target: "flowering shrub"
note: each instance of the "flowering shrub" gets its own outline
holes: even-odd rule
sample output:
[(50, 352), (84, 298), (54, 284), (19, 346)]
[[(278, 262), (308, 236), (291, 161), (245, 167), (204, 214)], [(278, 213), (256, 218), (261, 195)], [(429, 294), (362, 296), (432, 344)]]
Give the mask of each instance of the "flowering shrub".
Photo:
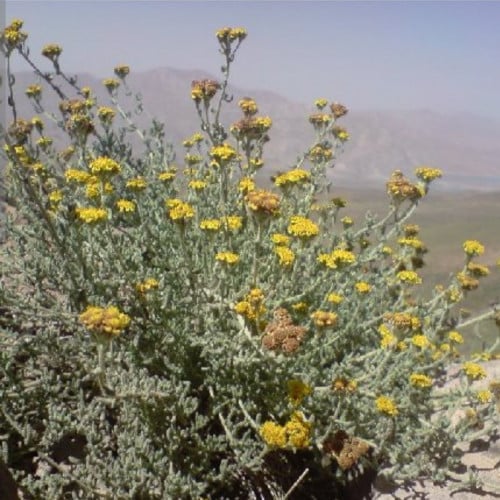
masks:
[[(271, 187), (256, 180), (272, 123), (251, 97), (240, 100), (241, 120), (224, 127), (222, 109), (231, 99), (227, 94), (228, 74), (246, 30), (225, 27), (216, 33), (224, 61), (221, 81), (195, 80), (189, 91), (202, 128), (184, 141), (185, 161), (176, 163), (158, 122), (148, 131), (139, 130), (119, 103), (120, 90), (131, 96), (127, 85), (128, 65), (115, 67), (115, 77), (103, 81), (111, 101), (99, 106), (90, 88), (80, 86), (62, 71), (59, 61), (63, 48), (49, 44), (41, 52), (55, 66), (52, 75), (36, 70), (44, 85), (32, 85), (25, 91), (39, 117), (20, 118), (12, 98), (13, 121), (5, 138), (8, 198), (16, 202), (10, 221), (0, 293), (2, 320), (0, 435), (3, 459), (23, 492), (34, 498), (273, 498), (292, 494), (311, 499), (319, 481), (336, 497), (355, 472), (369, 467), (397, 482), (425, 477), (440, 481), (452, 476), (460, 460), (456, 443), (481, 435), (493, 435), (498, 424), (498, 386), (478, 391), (471, 383), (486, 376), (483, 366), (461, 358), (455, 346), (465, 341), (459, 331), (468, 320), (456, 316), (456, 306), (488, 270), (474, 260), (485, 250), (477, 240), (464, 242), (464, 268), (428, 299), (419, 294), (425, 246), (418, 238), (419, 228), (407, 222), (441, 170), (417, 167), (415, 183), (397, 170), (386, 183), (390, 206), (386, 216), (355, 229), (352, 219), (341, 215), (345, 200), (329, 197), (328, 173), (349, 134), (338, 122), (347, 112), (346, 106), (319, 98), (309, 119), (317, 137), (293, 166), (276, 177)], [(4, 30), (0, 43), (8, 61), (15, 53), (31, 62), (21, 21), (15, 20)], [(437, 392), (451, 363), (462, 363), (459, 387), (444, 394)], [(45, 133), (44, 119), (52, 119), (65, 133), (68, 141), (60, 151)], [(60, 96), (59, 116), (44, 108), (43, 95), (49, 88)], [(142, 138), (145, 150), (137, 155), (129, 146), (128, 133)], [(475, 320), (493, 318), (500, 324), (499, 313), (493, 309)], [(452, 423), (451, 418), (459, 408), (467, 408), (466, 416)], [(74, 95), (65, 95), (59, 82), (69, 83)], [(11, 97), (14, 80), (8, 79)]]

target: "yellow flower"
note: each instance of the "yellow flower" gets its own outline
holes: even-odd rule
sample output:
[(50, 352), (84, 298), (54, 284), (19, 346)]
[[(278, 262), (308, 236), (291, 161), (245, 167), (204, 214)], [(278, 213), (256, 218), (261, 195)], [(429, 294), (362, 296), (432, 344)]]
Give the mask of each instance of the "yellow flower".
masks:
[(433, 382), (432, 378), (431, 378), (424, 374), (414, 373), (410, 375), (410, 383), (415, 386), (422, 388), (427, 388), (432, 386)]
[(367, 283), (362, 281), (355, 284), (356, 291), (361, 294), (366, 294), (370, 292), (371, 290), (371, 285)]
[(415, 170), (415, 174), (417, 177), (425, 182), (430, 182), (442, 176), (442, 172), (440, 169), (428, 167), (420, 167)]
[(338, 316), (336, 313), (318, 310), (312, 313), (311, 317), (313, 320), (315, 325), (320, 328), (324, 327), (335, 326), (338, 321)]
[(35, 98), (40, 96), (42, 91), (42, 86), (38, 84), (33, 84), (31, 85), (30, 85), (26, 88), (25, 93), (28, 97), (33, 97)]
[(271, 235), (271, 240), (275, 245), (279, 245), (286, 246), (290, 243), (290, 237), (287, 236), (283, 234), (277, 233), (275, 233)]
[(148, 278), (144, 281), (136, 284), (136, 290), (141, 294), (143, 294), (150, 290), (157, 289), (159, 286), (159, 281), (154, 278)]
[(355, 392), (358, 386), (358, 382), (355, 380), (349, 380), (344, 377), (338, 377), (332, 381), (331, 390), (338, 393), (351, 393)]
[(293, 251), (287, 247), (285, 246), (276, 246), (274, 250), (279, 259), (280, 265), (285, 266), (283, 267), (288, 267), (292, 265), (295, 259), (295, 255)]
[(243, 224), (243, 218), (240, 216), (225, 216), (220, 219), (222, 224), (224, 225), (227, 230), (235, 231), (241, 229)]
[(104, 106), (102, 106), (98, 108), (98, 117), (105, 123), (111, 123), (116, 114), (116, 111), (112, 108)]
[(51, 203), (56, 205), (61, 202), (63, 198), (63, 194), (62, 191), (58, 190), (56, 190), (49, 193), (48, 198)]
[(347, 227), (345, 228), (352, 226), (354, 223), (353, 219), (351, 217), (347, 216), (346, 216), (342, 218), (341, 221), (344, 227)]
[(467, 376), (469, 378), (473, 380), (478, 380), (486, 377), (486, 372), (484, 368), (480, 365), (476, 363), (472, 362), (465, 362), (462, 367), (462, 369)]
[(203, 161), (203, 157), (201, 155), (189, 153), (185, 155), (184, 160), (187, 165), (191, 166), (196, 165), (202, 162)]
[(195, 213), (194, 208), (190, 205), (178, 199), (166, 199), (166, 205), (169, 210), (169, 216), (171, 220), (176, 221), (183, 222), (193, 217)]
[(305, 217), (301, 216), (292, 216), (288, 228), (288, 233), (294, 236), (305, 239), (314, 237), (319, 234), (319, 227), (311, 220)]
[(122, 64), (118, 65), (114, 68), (114, 72), (117, 77), (122, 79), (126, 77), (130, 72), (130, 68), (128, 65)]
[(271, 421), (266, 421), (261, 426), (259, 430), (259, 434), (267, 445), (271, 447), (275, 447), (282, 448), (286, 446), (287, 442), (287, 437), (286, 432), (284, 427)]
[(422, 241), (417, 238), (413, 237), (404, 237), (406, 238), (401, 238), (398, 240), (398, 244), (402, 246), (409, 246), (418, 250), (424, 248), (424, 245)]
[(207, 184), (205, 181), (199, 180), (192, 180), (188, 183), (188, 187), (195, 190), (200, 190), (200, 191), (206, 188)]
[(242, 109), (243, 113), (247, 116), (251, 116), (257, 113), (258, 112), (258, 108), (256, 103), (253, 99), (249, 98), (243, 98), (238, 102), (238, 106)]
[(222, 224), (220, 220), (218, 219), (205, 219), (200, 222), (200, 228), (203, 230), (216, 232), (220, 229)]
[(309, 307), (307, 303), (308, 302), (299, 302), (294, 304), (293, 303), (292, 308), (293, 310), (299, 312), (303, 312), (307, 311), (308, 307)]
[(464, 340), (462, 336), (459, 332), (456, 331), (452, 331), (448, 333), (448, 337), (451, 342), (454, 342), (458, 344), (463, 344)]
[(120, 172), (121, 168), (119, 164), (115, 161), (110, 158), (106, 157), (99, 157), (92, 161), (89, 166), (90, 170), (94, 175), (105, 174), (115, 174)]
[(393, 252), (392, 248), (389, 246), (383, 246), (382, 251), (383, 254), (387, 255), (391, 255)]
[(254, 180), (248, 177), (243, 177), (240, 181), (238, 185), (238, 188), (240, 192), (246, 193), (250, 191), (253, 191), (256, 187)]
[(103, 85), (106, 87), (109, 92), (111, 92), (119, 87), (120, 83), (119, 81), (113, 78), (107, 78), (102, 81)]
[(295, 448), (307, 448), (310, 444), (311, 424), (305, 420), (302, 412), (295, 411), (290, 418), (288, 422), (284, 426), (287, 437), (287, 444)]
[(476, 397), (479, 401), (481, 403), (488, 403), (492, 401), (493, 397), (493, 393), (489, 390), (481, 390), (476, 393)]
[(310, 173), (302, 169), (296, 168), (276, 177), (275, 181), (275, 185), (279, 187), (285, 186), (291, 184), (297, 184), (308, 181), (310, 178)]
[(217, 162), (217, 164), (221, 165), (226, 164), (233, 160), (237, 157), (237, 153), (235, 149), (231, 146), (226, 143), (220, 146), (215, 146), (211, 148), (210, 153), (211, 158)]
[(127, 315), (119, 311), (117, 307), (111, 306), (113, 307), (103, 308), (95, 306), (89, 306), (79, 317), (81, 323), (82, 323), (91, 331), (105, 336), (109, 338), (116, 337), (130, 324), (131, 318)]
[(481, 265), (473, 262), (469, 262), (467, 265), (467, 270), (475, 277), (483, 277), (488, 276), (490, 272), (487, 266)]
[(80, 183), (86, 183), (90, 177), (89, 173), (81, 170), (75, 169), (67, 169), (65, 172), (65, 177), (67, 182), (74, 181)]
[(145, 189), (147, 185), (147, 184), (146, 180), (142, 177), (139, 177), (141, 176), (131, 179), (126, 182), (126, 187), (131, 190), (140, 191)]
[(485, 249), (483, 245), (479, 242), (476, 240), (466, 240), (463, 244), (463, 248), (465, 252), (468, 256), (478, 256), (483, 254)]
[(328, 102), (328, 100), (324, 98), (319, 98), (314, 101), (314, 105), (320, 110), (327, 106)]
[(75, 210), (76, 215), (79, 219), (88, 224), (98, 223), (99, 222), (107, 219), (108, 217), (107, 211), (105, 209), (101, 208), (87, 207), (89, 208), (81, 207), (77, 207)]
[(170, 181), (174, 179), (176, 174), (174, 172), (166, 171), (167, 172), (162, 172), (158, 174), (158, 179), (161, 181), (166, 182)]
[(317, 259), (317, 261), (332, 269), (342, 268), (349, 265), (354, 264), (356, 260), (355, 254), (349, 251), (344, 249), (339, 248), (334, 250), (328, 254), (320, 254)]
[(396, 276), (402, 282), (408, 284), (414, 284), (414, 285), (422, 283), (422, 279), (420, 277), (416, 272), (408, 270), (405, 270), (398, 272)]
[(290, 402), (295, 406), (299, 406), (302, 402), (304, 398), (312, 393), (312, 388), (308, 385), (298, 379), (292, 379), (287, 382), (288, 393)]
[(133, 212), (136, 210), (136, 206), (134, 202), (129, 200), (121, 199), (116, 202), (117, 209), (121, 212)]
[(55, 44), (48, 44), (43, 47), (42, 51), (42, 55), (53, 61), (57, 59), (60, 55), (62, 53), (62, 49), (59, 45)]
[(239, 261), (239, 257), (238, 254), (231, 252), (225, 251), (227, 252), (218, 252), (215, 257), (218, 261), (228, 264), (233, 265), (231, 264), (235, 264)]
[(260, 189), (248, 192), (245, 198), (249, 208), (254, 212), (265, 215), (275, 215), (278, 213), (280, 204), (280, 199), (278, 195), (269, 191)]
[(417, 334), (412, 337), (412, 341), (413, 345), (422, 349), (427, 348), (431, 346), (431, 343), (427, 337), (423, 334)]
[(327, 301), (332, 303), (336, 305), (340, 304), (344, 299), (344, 297), (336, 293), (332, 292), (327, 297)]
[(380, 412), (393, 417), (398, 415), (398, 409), (392, 399), (386, 396), (379, 396), (375, 402), (376, 409)]

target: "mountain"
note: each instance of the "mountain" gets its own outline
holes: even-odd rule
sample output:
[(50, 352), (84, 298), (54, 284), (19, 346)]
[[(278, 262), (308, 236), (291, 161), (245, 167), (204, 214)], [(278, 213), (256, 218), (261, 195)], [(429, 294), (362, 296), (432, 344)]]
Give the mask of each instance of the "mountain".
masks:
[[(339, 123), (347, 128), (351, 137), (331, 174), (334, 184), (353, 187), (382, 186), (393, 170), (400, 169), (410, 176), (415, 166), (426, 165), (442, 168), (445, 175), (435, 186), (441, 189), (500, 189), (500, 122), (472, 114), (446, 114), (433, 110), (378, 110), (372, 111), (353, 109)], [(167, 137), (182, 157), (181, 141), (199, 129), (199, 121), (190, 95), (191, 81), (205, 78), (218, 79), (204, 71), (182, 70), (166, 67), (130, 74), (127, 81), (133, 92), (141, 92), (145, 114), (137, 118), (138, 126), (147, 127), (152, 116), (165, 123)], [(265, 156), (267, 172), (290, 168), (298, 156), (313, 143), (314, 135), (307, 116), (314, 111), (313, 107), (287, 99), (273, 92), (229, 87), (229, 92), (234, 98), (223, 114), (223, 124), (228, 125), (242, 117), (236, 102), (243, 96), (251, 96), (258, 102), (260, 114), (271, 116), (273, 121)], [(29, 118), (35, 114), (22, 94), (25, 88), (37, 79), (32, 73), (24, 72), (16, 75), (17, 101), (19, 105), (19, 116)], [(96, 94), (101, 105), (108, 104), (109, 98), (100, 78), (84, 73), (78, 76), (78, 84), (90, 86)], [(47, 109), (56, 110), (57, 101), (44, 82), (44, 101)], [(51, 131), (57, 139), (63, 138), (60, 132)]]

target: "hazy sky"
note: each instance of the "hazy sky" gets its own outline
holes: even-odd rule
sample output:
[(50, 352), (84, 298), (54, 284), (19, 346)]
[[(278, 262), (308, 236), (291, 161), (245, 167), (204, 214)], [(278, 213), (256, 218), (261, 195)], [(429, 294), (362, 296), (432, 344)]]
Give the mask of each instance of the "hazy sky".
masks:
[(351, 109), (404, 109), (425, 108), (445, 112), (465, 111), (478, 113), (500, 120), (500, 2), (354, 1), (339, 2), (335, 1), (198, 1), (35, 1), (7, 0), (7, 21), (17, 16), (25, 21), (24, 29), (29, 32), (29, 46), (37, 54), (45, 43), (56, 42), (63, 46), (62, 66), (71, 71), (87, 71), (102, 77), (112, 76), (112, 68), (118, 63), (128, 63), (134, 72), (161, 66), (208, 70), (216, 75), (222, 61), (214, 34), (222, 26), (244, 26), (249, 32), (234, 66), (232, 83), (241, 87), (273, 90), (293, 100), (310, 102), (319, 97), (342, 101)]

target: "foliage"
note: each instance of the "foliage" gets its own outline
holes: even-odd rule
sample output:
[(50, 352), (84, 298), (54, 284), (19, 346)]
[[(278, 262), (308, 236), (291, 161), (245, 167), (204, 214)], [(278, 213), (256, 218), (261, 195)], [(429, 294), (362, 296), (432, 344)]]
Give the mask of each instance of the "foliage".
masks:
[[(0, 302), (4, 316), (1, 335), (0, 422), (3, 458), (28, 498), (276, 498), (295, 493), (314, 498), (318, 480), (337, 496), (354, 471), (371, 467), (395, 481), (428, 477), (441, 481), (451, 476), (460, 460), (456, 443), (479, 435), (492, 436), (498, 423), (498, 389), (476, 391), (471, 382), (486, 376), (481, 365), (459, 358), (460, 328), (471, 320), (457, 316), (456, 305), (489, 270), (475, 261), (484, 249), (478, 241), (464, 242), (464, 267), (428, 300), (418, 295), (426, 249), (409, 219), (441, 170), (419, 166), (414, 183), (397, 170), (386, 184), (391, 206), (383, 219), (368, 216), (362, 228), (354, 230), (351, 218), (341, 216), (345, 201), (331, 196), (327, 175), (349, 134), (338, 122), (348, 111), (343, 105), (319, 98), (309, 119), (317, 137), (292, 167), (274, 178), (274, 187), (257, 185), (256, 174), (263, 166), (263, 152), (273, 120), (259, 115), (257, 103), (251, 98), (240, 99), (241, 120), (224, 127), (221, 111), (231, 100), (227, 92), (230, 69), (246, 30), (226, 27), (216, 33), (223, 59), (222, 81), (202, 80), (192, 83), (191, 96), (200, 120), (200, 130), (184, 141), (185, 158), (177, 165), (160, 123), (154, 120), (149, 130), (139, 130), (118, 99), (134, 97), (127, 84), (128, 66), (115, 67), (115, 77), (103, 80), (111, 102), (99, 106), (91, 91), (60, 70), (61, 47), (49, 44), (42, 51), (54, 68), (45, 74), (31, 62), (21, 21), (15, 20), (3, 32), (1, 43), (8, 62), (15, 53), (29, 62), (42, 83), (62, 98), (57, 113), (44, 109), (41, 82), (25, 90), (39, 116), (23, 120), (10, 98), (14, 119), (5, 138), (8, 195), (13, 205), (1, 279)], [(69, 141), (62, 150), (45, 134), (44, 120), (54, 120)], [(457, 388), (444, 393), (439, 390), (452, 363), (463, 363)], [(128, 144), (131, 133), (141, 137), (145, 150), (136, 154)], [(477, 319), (500, 319), (493, 309)], [(464, 418), (451, 420), (459, 408), (467, 408)], [(62, 91), (62, 81), (73, 89), (73, 98)], [(10, 96), (16, 80), (9, 71)]]

